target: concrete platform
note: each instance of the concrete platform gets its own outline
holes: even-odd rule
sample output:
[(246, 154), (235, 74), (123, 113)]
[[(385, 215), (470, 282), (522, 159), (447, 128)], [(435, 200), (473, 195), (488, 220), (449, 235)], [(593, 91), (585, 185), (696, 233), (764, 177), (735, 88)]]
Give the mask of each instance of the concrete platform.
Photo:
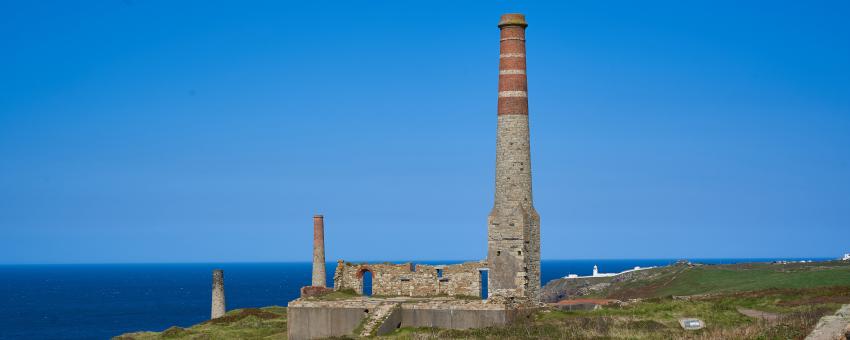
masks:
[(459, 329), (480, 328), (505, 325), (527, 313), (496, 304), (489, 304), (479, 300), (456, 300), (449, 298), (370, 298), (361, 297), (344, 300), (332, 301), (321, 301), (305, 299), (298, 299), (288, 303), (288, 339), (297, 340), (312, 339), (350, 335), (364, 323), (382, 304), (400, 304), (400, 312), (385, 316), (375, 328), (379, 335), (389, 333), (400, 327), (430, 327), (450, 329)]

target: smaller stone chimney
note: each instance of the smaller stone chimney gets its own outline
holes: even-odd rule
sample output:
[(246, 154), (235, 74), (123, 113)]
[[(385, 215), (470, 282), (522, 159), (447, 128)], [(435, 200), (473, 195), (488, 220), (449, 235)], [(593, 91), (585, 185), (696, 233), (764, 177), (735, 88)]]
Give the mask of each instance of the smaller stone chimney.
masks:
[(223, 269), (214, 269), (213, 272), (212, 303), (211, 310), (211, 319), (215, 319), (224, 316), (226, 311), (225, 302), (224, 288)]
[(324, 232), (323, 215), (315, 215), (313, 218), (314, 229), (313, 252), (312, 286), (317, 287), (326, 287), (326, 271), (324, 237)]

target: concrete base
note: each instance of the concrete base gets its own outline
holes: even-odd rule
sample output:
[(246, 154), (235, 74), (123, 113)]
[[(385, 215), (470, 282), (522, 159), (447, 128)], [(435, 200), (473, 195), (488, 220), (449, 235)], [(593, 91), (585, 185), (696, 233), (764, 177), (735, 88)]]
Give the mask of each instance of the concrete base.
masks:
[(377, 299), (362, 298), (342, 301), (323, 301), (295, 300), (288, 304), (288, 335), (291, 340), (314, 339), (350, 335), (363, 321), (370, 311), (375, 309), (379, 304), (391, 301), (401, 303), (401, 307), (388, 316), (377, 329), (377, 335), (388, 334), (400, 327), (429, 327), (449, 329), (464, 329), (505, 326), (520, 317), (527, 315), (530, 310), (522, 310), (508, 309), (503, 305), (487, 304), (480, 301)]
[(503, 326), (507, 324), (512, 320), (511, 315), (508, 310), (503, 308), (495, 309), (484, 309), (467, 306), (432, 306), (416, 304), (402, 304), (402, 327), (429, 327), (451, 329), (460, 329), (481, 328), (495, 326)]
[(379, 336), (388, 334), (399, 328), (403, 325), (403, 313), (401, 308), (394, 308), (384, 321), (378, 328), (375, 334)]
[(329, 294), (335, 290), (328, 288), (324, 287), (312, 286), (303, 286), (300, 291), (300, 298), (313, 297), (317, 297), (322, 295)]
[(359, 307), (348, 308), (344, 307), (295, 307), (291, 306), (287, 308), (287, 317), (288, 339), (293, 340), (301, 340), (334, 337), (348, 335), (352, 334), (355, 329), (367, 314), (363, 308)]

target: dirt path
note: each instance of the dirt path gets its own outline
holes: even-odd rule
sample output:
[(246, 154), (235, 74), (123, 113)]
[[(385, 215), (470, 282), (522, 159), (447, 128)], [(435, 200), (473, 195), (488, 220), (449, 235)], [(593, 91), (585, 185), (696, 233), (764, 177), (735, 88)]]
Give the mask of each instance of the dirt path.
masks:
[(841, 307), (834, 315), (823, 316), (813, 331), (806, 338), (806, 340), (845, 340), (850, 332), (850, 303)]
[(740, 313), (749, 317), (761, 319), (768, 321), (775, 322), (780, 318), (780, 314), (761, 311), (751, 309), (747, 309), (739, 307), (736, 310)]

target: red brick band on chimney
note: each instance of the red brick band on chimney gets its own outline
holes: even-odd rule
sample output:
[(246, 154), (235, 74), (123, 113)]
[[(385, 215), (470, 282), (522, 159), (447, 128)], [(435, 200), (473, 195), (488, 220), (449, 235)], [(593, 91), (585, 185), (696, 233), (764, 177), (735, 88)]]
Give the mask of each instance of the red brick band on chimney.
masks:
[(525, 32), (527, 25), (523, 14), (507, 14), (502, 16), (499, 25), (501, 31), (500, 44), (498, 115), (528, 115), (528, 109), (526, 67)]

